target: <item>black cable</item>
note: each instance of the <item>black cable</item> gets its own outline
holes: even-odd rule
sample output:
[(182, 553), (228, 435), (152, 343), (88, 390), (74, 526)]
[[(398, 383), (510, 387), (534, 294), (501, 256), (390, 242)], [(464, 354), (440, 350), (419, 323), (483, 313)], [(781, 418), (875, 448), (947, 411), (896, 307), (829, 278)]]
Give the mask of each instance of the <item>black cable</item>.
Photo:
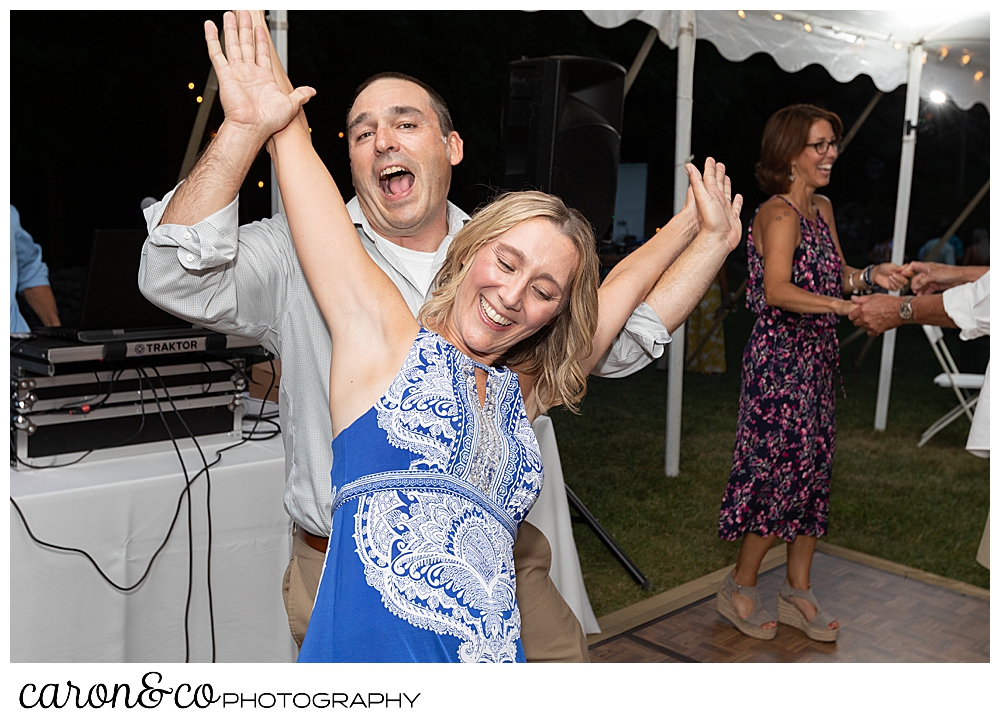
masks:
[[(59, 464), (52, 464), (43, 466), (31, 464), (23, 460), (18, 456), (15, 442), (11, 438), (11, 447), (14, 454), (15, 458), (20, 465), (33, 469), (54, 469), (71, 466), (78, 463), (95, 451), (96, 448), (86, 451), (78, 458), (70, 462)], [(142, 380), (139, 378), (139, 386), (141, 421), (139, 428), (133, 434), (114, 445), (108, 446), (125, 446), (133, 439), (137, 437), (143, 431), (146, 419), (145, 414), (144, 400), (142, 388)]]
[[(189, 490), (186, 498), (188, 530), (188, 586), (186, 598), (184, 624), (185, 648), (185, 663), (190, 662), (190, 647), (189, 624), (190, 606), (193, 587), (193, 514), (190, 490), (193, 480), (189, 477), (183, 457), (173, 433), (166, 419), (157, 393), (144, 369), (137, 366), (138, 373), (143, 376), (150, 385), (160, 418), (175, 450), (185, 479), (185, 489)], [(163, 387), (161, 378), (161, 389)]]
[[(276, 376), (273, 361), (269, 359), (272, 372), (272, 379), (264, 395), (258, 415), (252, 416), (256, 421), (246, 437), (237, 443), (216, 451), (216, 458), (211, 464), (207, 463), (203, 451), (170, 396), (157, 369), (153, 369), (160, 381), (162, 388), (174, 411), (199, 451), (204, 467), (193, 477), (189, 478), (185, 465), (175, 438), (167, 423), (157, 396), (148, 376), (142, 369), (138, 369), (139, 375), (140, 408), (142, 413), (142, 419), (138, 430), (116, 446), (121, 446), (140, 434), (145, 424), (145, 407), (142, 381), (143, 377), (153, 392), (159, 415), (178, 456), (185, 479), (185, 485), (178, 498), (173, 517), (164, 539), (151, 557), (145, 570), (137, 582), (129, 586), (120, 585), (112, 580), (88, 552), (79, 548), (58, 545), (41, 540), (33, 532), (23, 512), (11, 495), (10, 500), (18, 514), (30, 538), (37, 544), (51, 549), (81, 554), (89, 561), (101, 577), (113, 588), (122, 592), (129, 592), (139, 587), (149, 575), (156, 559), (168, 543), (179, 517), (181, 505), (187, 498), (188, 506), (189, 538), (189, 584), (185, 618), (185, 637), (186, 649), (185, 662), (189, 662), (190, 654), (188, 620), (193, 572), (190, 488), (202, 473), (206, 474), (209, 533), (208, 587), (212, 642), (212, 662), (216, 661), (216, 652), (210, 571), (211, 543), (210, 476), (208, 470), (222, 460), (222, 453), (252, 440), (260, 420), (273, 425), (277, 430), (260, 439), (269, 439), (280, 434), (280, 425), (263, 414), (267, 397), (273, 389)], [(88, 450), (78, 459), (66, 464), (42, 466), (28, 464), (16, 455), (16, 447), (12, 439), (11, 444), (18, 463), (31, 469), (49, 469), (68, 466), (77, 463), (95, 450)], [(225, 362), (242, 373), (233, 363)]]
[[(98, 386), (98, 392), (89, 400), (82, 402), (70, 402), (59, 407), (57, 411), (62, 411), (68, 409), (81, 409), (81, 413), (88, 413), (102, 407), (107, 402), (114, 390), (115, 386), (126, 369), (121, 369), (113, 372), (109, 380), (109, 388), (100, 401), (90, 406), (89, 402), (101, 396), (100, 391), (101, 380), (99, 374), (95, 371), (93, 372)], [(83, 405), (89, 405), (87, 412), (82, 412)], [(72, 414), (75, 412), (71, 411), (68, 413)]]

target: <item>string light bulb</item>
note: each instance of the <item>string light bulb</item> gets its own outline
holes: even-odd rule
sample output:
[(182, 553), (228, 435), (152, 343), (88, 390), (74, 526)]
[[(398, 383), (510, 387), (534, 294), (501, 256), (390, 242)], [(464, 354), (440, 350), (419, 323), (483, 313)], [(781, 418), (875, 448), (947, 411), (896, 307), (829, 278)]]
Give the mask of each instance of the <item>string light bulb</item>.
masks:
[(803, 27), (806, 32), (812, 32), (812, 26), (808, 23), (804, 23)]
[(968, 64), (971, 60), (971, 56), (968, 54), (964, 54), (961, 58), (961, 62), (963, 66)]
[(940, 51), (940, 57), (941, 59), (945, 59), (948, 55), (949, 51), (947, 47), (942, 47)]
[(344, 136), (344, 132), (339, 132), (338, 135), (339, 138), (343, 138)]
[(746, 19), (746, 14), (744, 10), (738, 10), (737, 12), (738, 16), (742, 19)]
[(195, 84), (193, 82), (189, 82), (187, 87), (188, 87), (189, 90), (193, 90), (195, 88)]
[(896, 42), (893, 47), (894, 47), (894, 49), (898, 50), (902, 48), (902, 43)]
[(773, 16), (776, 21), (781, 21), (783, 20), (783, 16), (781, 13), (777, 13)]
[(974, 80), (977, 81), (981, 80), (984, 76), (984, 75), (983, 71), (979, 70), (974, 75)]
[(199, 95), (199, 96), (196, 97), (196, 101), (199, 105), (200, 104), (203, 102), (203, 97)]
[(264, 182), (262, 181), (258, 181), (258, 188), (263, 188), (264, 186)]

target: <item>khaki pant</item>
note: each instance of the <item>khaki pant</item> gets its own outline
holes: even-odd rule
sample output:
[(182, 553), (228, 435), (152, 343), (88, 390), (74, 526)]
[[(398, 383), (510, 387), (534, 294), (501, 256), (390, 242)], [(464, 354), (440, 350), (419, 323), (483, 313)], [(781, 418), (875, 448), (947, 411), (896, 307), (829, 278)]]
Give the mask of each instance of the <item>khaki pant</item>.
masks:
[[(521, 638), (527, 662), (589, 662), (587, 642), (580, 623), (549, 577), (551, 562), (551, 547), (539, 529), (524, 521), (520, 527), (514, 550), (517, 597), (521, 618)], [(307, 628), (323, 567), (324, 555), (294, 537), (292, 555), (284, 576), (282, 591), (292, 636), (300, 648)]]

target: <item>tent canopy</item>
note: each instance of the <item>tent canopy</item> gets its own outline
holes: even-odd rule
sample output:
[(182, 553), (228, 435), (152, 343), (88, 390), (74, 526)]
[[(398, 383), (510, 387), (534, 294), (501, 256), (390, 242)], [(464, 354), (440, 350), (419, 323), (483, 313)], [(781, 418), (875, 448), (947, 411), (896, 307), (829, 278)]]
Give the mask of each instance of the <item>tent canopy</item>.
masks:
[[(983, 10), (941, 9), (930, 10), (901, 5), (898, 10), (736, 11), (696, 11), (696, 38), (710, 41), (727, 60), (739, 62), (760, 51), (771, 55), (782, 70), (794, 73), (811, 64), (820, 64), (839, 82), (848, 82), (861, 73), (870, 76), (878, 89), (888, 93), (907, 81), (909, 47), (920, 44), (929, 54), (922, 73), (921, 95), (925, 97), (933, 90), (943, 90), (958, 107), (966, 110), (981, 102), (989, 111), (989, 14)], [(677, 44), (677, 14), (671, 10), (584, 11), (587, 17), (600, 27), (613, 28), (635, 19), (657, 28), (661, 41), (673, 49)]]

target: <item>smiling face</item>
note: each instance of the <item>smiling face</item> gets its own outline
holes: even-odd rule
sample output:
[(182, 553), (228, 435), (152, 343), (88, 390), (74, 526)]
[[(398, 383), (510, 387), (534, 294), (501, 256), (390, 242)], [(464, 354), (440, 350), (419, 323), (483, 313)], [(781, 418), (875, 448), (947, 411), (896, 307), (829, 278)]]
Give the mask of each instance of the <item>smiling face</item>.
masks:
[(791, 163), (792, 172), (796, 178), (796, 183), (801, 182), (809, 187), (816, 188), (823, 187), (829, 184), (832, 167), (838, 156), (838, 149), (831, 144), (822, 155), (818, 152), (813, 144), (825, 141), (831, 143), (837, 141), (837, 136), (831, 123), (826, 120), (817, 120), (810, 128), (806, 146)]
[(451, 167), (463, 159), (462, 141), (456, 132), (443, 135), (428, 92), (412, 82), (391, 78), (374, 81), (356, 99), (349, 114), (348, 132), (352, 179), (361, 207), (373, 230), (387, 239), (416, 238), (417, 242), (401, 244), (419, 250), (434, 251), (447, 233), (447, 199), (451, 178)]
[(536, 218), (518, 224), (480, 248), (472, 259), (441, 333), (464, 353), (483, 364), (492, 365), (509, 349), (554, 321), (565, 305), (580, 259), (574, 243), (560, 232), (552, 220)]

